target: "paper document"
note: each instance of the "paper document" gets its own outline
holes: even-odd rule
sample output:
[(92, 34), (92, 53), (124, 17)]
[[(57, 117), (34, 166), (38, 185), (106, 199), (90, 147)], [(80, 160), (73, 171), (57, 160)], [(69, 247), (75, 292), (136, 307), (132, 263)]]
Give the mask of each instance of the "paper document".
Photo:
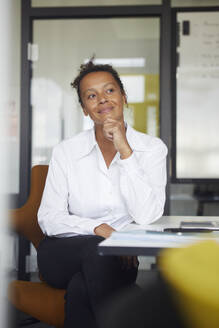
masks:
[(144, 242), (149, 245), (155, 247), (175, 247), (207, 239), (215, 240), (219, 242), (219, 232), (201, 233), (188, 234), (186, 233), (170, 233), (153, 231), (139, 230), (134, 231), (125, 232), (113, 232), (110, 238), (113, 241), (126, 241), (133, 244), (134, 243)]

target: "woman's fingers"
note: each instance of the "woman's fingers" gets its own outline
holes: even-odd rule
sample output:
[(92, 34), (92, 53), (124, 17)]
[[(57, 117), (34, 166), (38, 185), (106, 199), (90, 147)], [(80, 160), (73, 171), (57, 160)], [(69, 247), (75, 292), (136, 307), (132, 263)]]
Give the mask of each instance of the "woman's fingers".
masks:
[(105, 137), (111, 141), (113, 140), (113, 130), (114, 128), (111, 124), (109, 125), (104, 124), (103, 129), (103, 130)]
[(116, 230), (107, 224), (104, 223), (94, 228), (94, 233), (99, 236), (101, 236), (105, 238), (106, 238), (110, 237), (113, 231), (114, 231)]
[(121, 125), (120, 122), (116, 121), (117, 120), (106, 119), (103, 124), (103, 128), (104, 134), (105, 132), (108, 136), (108, 132), (109, 133), (113, 135), (113, 133), (115, 133), (119, 128), (120, 130)]

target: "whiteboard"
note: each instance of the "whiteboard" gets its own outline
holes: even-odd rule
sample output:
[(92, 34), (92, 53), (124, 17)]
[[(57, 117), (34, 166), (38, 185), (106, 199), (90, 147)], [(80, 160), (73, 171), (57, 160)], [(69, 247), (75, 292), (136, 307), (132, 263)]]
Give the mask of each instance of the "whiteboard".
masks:
[[(179, 45), (177, 49), (179, 56), (179, 63), (176, 73), (176, 130), (176, 178), (183, 179), (215, 179), (219, 178), (219, 12), (185, 12), (177, 14), (177, 21), (180, 27), (179, 34)], [(184, 34), (183, 27), (184, 21), (189, 21), (189, 34)]]

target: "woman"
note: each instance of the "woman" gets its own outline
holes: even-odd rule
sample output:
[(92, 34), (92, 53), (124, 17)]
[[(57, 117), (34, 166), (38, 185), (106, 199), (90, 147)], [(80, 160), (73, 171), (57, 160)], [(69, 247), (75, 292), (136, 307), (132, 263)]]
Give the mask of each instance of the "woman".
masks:
[(39, 224), (45, 236), (38, 249), (38, 263), (40, 272), (48, 284), (57, 288), (66, 288), (65, 303), (65, 320), (64, 327), (98, 327), (97, 319), (98, 308), (112, 292), (134, 282), (136, 278), (138, 262), (136, 257), (102, 257), (97, 254), (97, 244), (102, 240), (110, 236), (113, 231), (118, 230), (133, 221), (140, 224), (152, 223), (162, 215), (165, 199), (166, 170), (165, 165), (167, 150), (161, 140), (136, 131), (124, 123), (123, 107), (127, 102), (125, 91), (117, 72), (109, 65), (96, 65), (91, 61), (81, 67), (79, 74), (71, 85), (76, 88), (81, 106), (85, 115), (89, 115), (94, 123), (94, 128), (83, 132), (68, 140), (62, 142), (54, 148), (44, 192), (38, 215)]

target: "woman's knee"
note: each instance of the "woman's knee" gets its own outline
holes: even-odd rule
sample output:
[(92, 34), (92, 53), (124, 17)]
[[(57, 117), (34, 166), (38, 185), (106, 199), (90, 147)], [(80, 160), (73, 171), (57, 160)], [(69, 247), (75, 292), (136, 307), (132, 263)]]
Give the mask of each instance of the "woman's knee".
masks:
[(67, 285), (68, 281), (68, 277), (66, 275), (67, 270), (65, 270), (63, 263), (60, 259), (61, 255), (57, 254), (56, 250), (51, 247), (51, 241), (49, 240), (45, 240), (39, 247), (37, 251), (37, 260), (39, 271), (43, 278), (47, 283), (53, 287), (57, 288), (61, 288), (65, 289)]

